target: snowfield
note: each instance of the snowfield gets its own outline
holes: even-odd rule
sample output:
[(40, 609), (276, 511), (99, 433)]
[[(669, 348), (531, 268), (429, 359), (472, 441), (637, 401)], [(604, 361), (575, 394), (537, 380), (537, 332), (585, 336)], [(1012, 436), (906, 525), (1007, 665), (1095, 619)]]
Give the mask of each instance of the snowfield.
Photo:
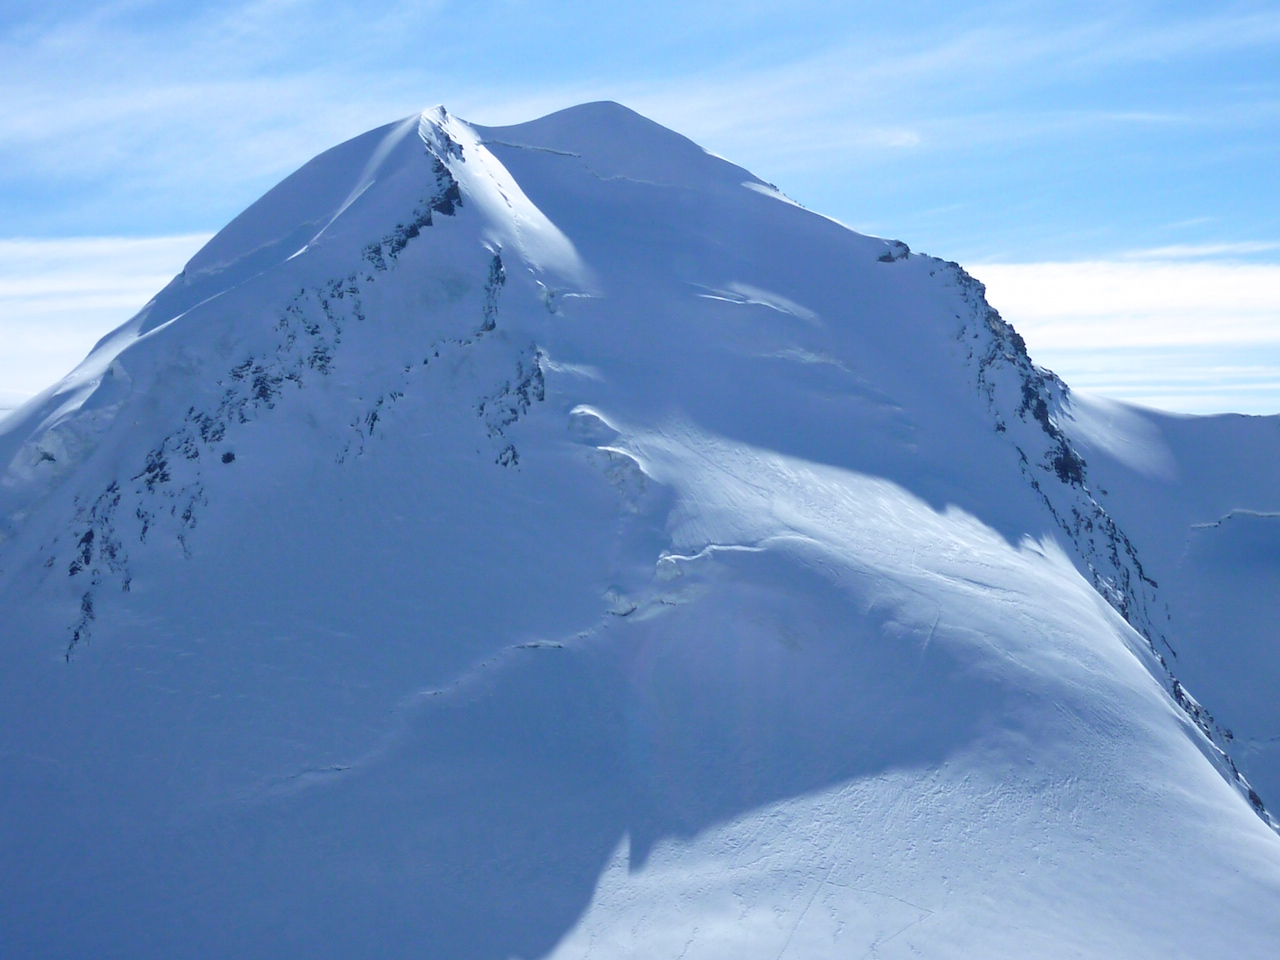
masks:
[(596, 102), (510, 128), (473, 127), (438, 108), (365, 134), (317, 157), (230, 223), (135, 318), (104, 339), (71, 375), (0, 421), (0, 947), (3, 957), (859, 958), (1275, 957), (1280, 946), (1280, 840), (1269, 804), (1280, 804), (1280, 417), (1175, 417), (1078, 395), (1037, 366), (964, 269), (812, 214), (742, 169), (616, 104)]

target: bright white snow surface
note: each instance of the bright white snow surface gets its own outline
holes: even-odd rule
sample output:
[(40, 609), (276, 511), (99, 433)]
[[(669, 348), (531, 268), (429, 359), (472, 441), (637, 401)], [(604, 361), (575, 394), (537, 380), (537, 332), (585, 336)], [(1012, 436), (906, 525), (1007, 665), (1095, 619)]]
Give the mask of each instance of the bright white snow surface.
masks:
[(321, 155), (232, 222), (136, 318), (105, 339), (77, 371), (0, 423), (0, 952), (6, 957), (935, 957), (1274, 957), (1280, 940), (1280, 842), (1261, 803), (1280, 794), (1274, 598), (1280, 577), (1280, 420), (1256, 418), (1179, 419), (1079, 398), (1035, 366), (963, 270), (808, 213), (736, 166), (615, 104), (589, 104), (513, 128), (473, 128), (438, 109), (369, 133)]

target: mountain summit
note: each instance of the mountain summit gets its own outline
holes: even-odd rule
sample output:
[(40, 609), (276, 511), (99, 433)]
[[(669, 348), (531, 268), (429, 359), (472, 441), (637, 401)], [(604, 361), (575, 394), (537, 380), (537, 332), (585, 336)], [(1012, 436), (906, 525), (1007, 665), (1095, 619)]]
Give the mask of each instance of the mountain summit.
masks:
[(617, 104), (596, 102), (508, 128), (472, 126), (437, 108), (357, 137), (313, 159), (231, 222), (138, 315), (102, 341), (76, 371), (0, 423), (0, 952), (6, 957), (778, 958), (783, 957), (1272, 957), (1280, 940), (1280, 840), (1266, 802), (1280, 803), (1280, 649), (1272, 606), (1280, 586), (1280, 418), (1178, 418), (1077, 395), (1032, 359), (965, 270), (811, 213), (753, 175)]

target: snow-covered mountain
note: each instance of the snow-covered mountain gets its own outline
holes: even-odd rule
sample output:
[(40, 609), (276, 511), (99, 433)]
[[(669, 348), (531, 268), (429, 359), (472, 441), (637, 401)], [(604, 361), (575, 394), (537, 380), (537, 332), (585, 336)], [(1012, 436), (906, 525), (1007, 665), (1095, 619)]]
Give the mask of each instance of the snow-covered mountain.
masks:
[(1280, 840), (1265, 801), (1280, 803), (1280, 645), (1273, 608), (1280, 589), (1280, 418), (1178, 418), (1077, 396), (1039, 367), (964, 270), (806, 211), (754, 176), (618, 105), (602, 102), (505, 129), (471, 126), (437, 108), (334, 147), (284, 181), (219, 233), (135, 318), (102, 341), (74, 373), (0, 422), (0, 947), (3, 957), (672, 957), (1274, 957), (1280, 944)]

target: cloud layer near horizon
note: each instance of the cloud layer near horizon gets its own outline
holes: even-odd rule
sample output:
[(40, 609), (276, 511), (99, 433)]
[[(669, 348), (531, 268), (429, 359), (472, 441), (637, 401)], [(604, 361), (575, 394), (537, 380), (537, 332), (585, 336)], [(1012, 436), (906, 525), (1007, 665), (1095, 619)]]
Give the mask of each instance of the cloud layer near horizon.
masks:
[(1186, 413), (1280, 413), (1280, 264), (1129, 259), (1102, 261), (974, 265), (969, 270), (987, 285), (988, 301), (1023, 334), (1034, 361), (1057, 372), (1073, 387), (1149, 406)]

